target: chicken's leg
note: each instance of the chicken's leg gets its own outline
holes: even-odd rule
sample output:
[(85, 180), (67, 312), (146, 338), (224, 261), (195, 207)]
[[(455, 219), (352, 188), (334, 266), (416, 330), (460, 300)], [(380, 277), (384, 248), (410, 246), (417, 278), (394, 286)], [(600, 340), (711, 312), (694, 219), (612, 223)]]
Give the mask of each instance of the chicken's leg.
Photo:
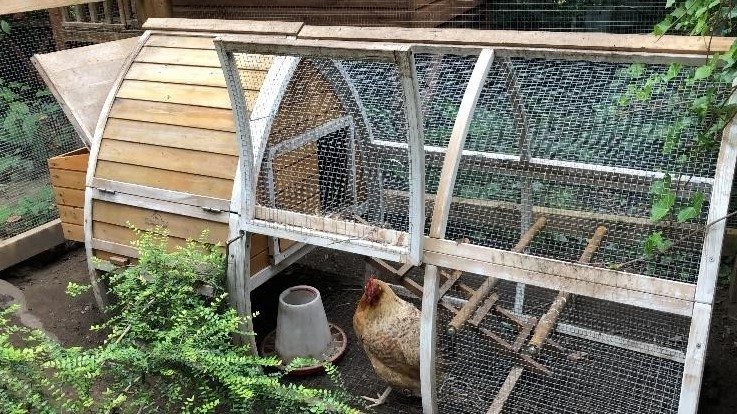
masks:
[(368, 406), (370, 408), (378, 406), (384, 403), (385, 403), (386, 400), (392, 389), (391, 387), (387, 387), (385, 391), (381, 394), (377, 394), (378, 398), (374, 398), (365, 396), (362, 396), (364, 399), (372, 403), (372, 404)]

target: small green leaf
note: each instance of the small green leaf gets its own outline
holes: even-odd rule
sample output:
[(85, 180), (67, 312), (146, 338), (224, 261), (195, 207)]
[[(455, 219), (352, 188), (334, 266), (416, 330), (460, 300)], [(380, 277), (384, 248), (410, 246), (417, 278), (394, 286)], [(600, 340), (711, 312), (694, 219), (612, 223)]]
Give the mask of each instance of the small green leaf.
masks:
[(682, 64), (674, 63), (669, 66), (669, 67), (666, 73), (663, 78), (663, 80), (667, 82), (671, 80), (677, 76), (682, 68)]
[(675, 0), (667, 0), (666, 2), (666, 6), (664, 7), (669, 8), (673, 7)]
[(671, 210), (675, 202), (676, 197), (674, 193), (669, 190), (665, 193), (660, 195), (652, 205), (650, 221), (656, 222), (662, 220)]
[(11, 33), (11, 25), (5, 20), (0, 20), (0, 30), (6, 34), (10, 35)]
[(651, 256), (657, 252), (663, 252), (672, 246), (672, 242), (668, 240), (663, 237), (662, 232), (655, 232), (650, 234), (645, 241), (644, 247), (644, 251), (647, 256)]
[(701, 66), (698, 68), (696, 70), (693, 77), (693, 80), (698, 80), (703, 79), (709, 77), (712, 73), (714, 69), (714, 67), (710, 65), (704, 65), (706, 66)]
[(642, 77), (645, 71), (645, 64), (641, 64), (637, 63), (639, 64), (633, 64), (628, 67), (626, 73), (631, 77), (636, 79)]
[(705, 197), (703, 193), (697, 192), (690, 201), (690, 205), (680, 210), (677, 216), (677, 222), (682, 223), (691, 219), (696, 218), (700, 215), (703, 204)]

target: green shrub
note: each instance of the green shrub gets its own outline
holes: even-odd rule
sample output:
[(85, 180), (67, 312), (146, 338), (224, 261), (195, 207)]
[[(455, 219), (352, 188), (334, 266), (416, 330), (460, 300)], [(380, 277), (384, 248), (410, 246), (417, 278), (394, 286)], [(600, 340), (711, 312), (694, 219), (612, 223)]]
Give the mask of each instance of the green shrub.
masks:
[[(43, 333), (12, 325), (8, 321), (11, 310), (0, 312), (0, 412), (18, 413), (103, 412), (129, 413), (150, 412), (202, 413), (217, 412), (269, 413), (324, 412), (357, 413), (349, 406), (355, 401), (339, 385), (334, 390), (315, 389), (284, 383), (277, 358), (255, 356), (247, 346), (233, 345), (232, 339), (247, 322), (227, 305), (227, 295), (224, 289), (224, 259), (220, 248), (191, 240), (187, 245), (172, 252), (166, 252), (166, 235), (159, 232), (140, 232), (136, 246), (139, 252), (139, 263), (109, 276), (110, 292), (116, 302), (108, 309), (109, 319), (96, 329), (107, 330), (109, 334), (104, 344), (94, 349), (64, 348), (49, 340)], [(214, 297), (205, 297), (196, 292), (203, 283), (213, 287)], [(334, 367), (328, 366), (326, 372), (340, 385), (340, 379)], [(11, 336), (22, 337), (22, 346), (11, 345)], [(83, 288), (75, 284), (70, 290), (76, 294)]]

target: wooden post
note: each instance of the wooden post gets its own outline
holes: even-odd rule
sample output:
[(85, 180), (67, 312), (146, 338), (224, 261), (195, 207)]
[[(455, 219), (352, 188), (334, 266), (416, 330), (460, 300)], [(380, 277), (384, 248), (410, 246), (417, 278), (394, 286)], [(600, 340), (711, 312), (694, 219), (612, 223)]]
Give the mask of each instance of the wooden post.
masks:
[(137, 18), (140, 25), (143, 25), (147, 19), (152, 17), (157, 18), (167, 18), (172, 17), (172, 7), (171, 0), (136, 0), (136, 8)]

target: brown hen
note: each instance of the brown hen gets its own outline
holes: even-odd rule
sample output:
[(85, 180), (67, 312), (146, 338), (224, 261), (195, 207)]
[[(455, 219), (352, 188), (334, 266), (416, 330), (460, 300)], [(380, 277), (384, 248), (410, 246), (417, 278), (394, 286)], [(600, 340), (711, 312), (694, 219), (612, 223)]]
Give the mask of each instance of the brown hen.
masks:
[(407, 389), (420, 396), (420, 324), (421, 312), (413, 305), (399, 298), (386, 283), (372, 277), (367, 282), (353, 318), (353, 327), (368, 356), (377, 375), (390, 385), (378, 398), (362, 397), (372, 402), (372, 407), (384, 403), (392, 387)]

